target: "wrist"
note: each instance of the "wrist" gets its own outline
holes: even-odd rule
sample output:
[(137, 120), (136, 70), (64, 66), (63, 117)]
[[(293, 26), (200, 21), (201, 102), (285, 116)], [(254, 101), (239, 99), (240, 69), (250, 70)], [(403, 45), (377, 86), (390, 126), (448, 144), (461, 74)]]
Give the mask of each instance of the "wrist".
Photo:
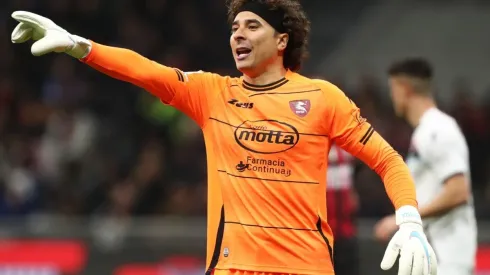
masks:
[(74, 45), (67, 53), (73, 57), (77, 58), (78, 59), (82, 59), (89, 55), (90, 51), (91, 51), (92, 45), (90, 41), (89, 40), (79, 36), (75, 35), (70, 35), (70, 38), (74, 41)]
[(400, 226), (403, 224), (410, 223), (414, 224), (412, 223), (418, 224), (422, 227), (422, 223), (421, 216), (417, 208), (413, 206), (409, 205), (405, 205), (396, 210), (395, 217), (396, 215), (396, 224)]

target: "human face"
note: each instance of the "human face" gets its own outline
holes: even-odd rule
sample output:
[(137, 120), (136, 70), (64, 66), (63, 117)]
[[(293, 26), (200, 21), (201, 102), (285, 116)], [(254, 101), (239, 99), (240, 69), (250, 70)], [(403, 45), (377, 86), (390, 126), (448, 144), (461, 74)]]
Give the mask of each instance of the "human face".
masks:
[(406, 80), (402, 77), (390, 77), (389, 82), (390, 90), (390, 94), (394, 109), (395, 113), (398, 117), (404, 117), (405, 115), (408, 102), (408, 93), (409, 93), (407, 84)]
[(272, 64), (280, 64), (282, 67), (282, 59), (279, 53), (285, 49), (287, 44), (287, 34), (277, 34), (273, 27), (259, 16), (251, 12), (246, 11), (238, 13), (232, 25), (232, 33), (230, 39), (230, 44), (237, 68), (241, 72), (250, 76), (256, 76), (263, 72)]

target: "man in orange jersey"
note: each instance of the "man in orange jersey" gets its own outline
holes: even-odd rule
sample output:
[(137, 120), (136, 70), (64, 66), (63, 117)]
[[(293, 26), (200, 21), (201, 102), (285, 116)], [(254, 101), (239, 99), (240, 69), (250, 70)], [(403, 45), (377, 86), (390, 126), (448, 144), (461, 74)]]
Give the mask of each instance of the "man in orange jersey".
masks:
[(232, 0), (228, 6), (231, 30), (230, 45), (238, 70), (244, 74), (241, 78), (234, 78), (201, 71), (188, 73), (156, 63), (128, 49), (106, 46), (69, 33), (47, 18), (26, 11), (17, 11), (11, 16), (20, 22), (11, 35), (14, 43), (37, 40), (30, 49), (34, 56), (55, 52), (63, 52), (110, 76), (144, 88), (167, 104), (179, 109), (193, 119), (202, 129), (205, 139), (208, 162), (208, 219), (207, 274), (307, 274), (314, 275), (335, 274), (332, 262), (333, 239), (331, 230), (327, 223), (326, 198), (326, 185), (327, 155), (333, 142), (363, 161), (379, 174), (395, 207), (400, 229), (389, 244), (381, 265), (383, 269), (391, 268), (400, 253), (400, 274), (436, 274), (436, 265), (432, 250), (425, 237), (417, 207), (414, 184), (407, 168), (402, 159), (361, 116), (357, 107), (343, 92), (329, 82), (307, 78), (297, 73), (306, 54), (309, 23), (298, 0)]

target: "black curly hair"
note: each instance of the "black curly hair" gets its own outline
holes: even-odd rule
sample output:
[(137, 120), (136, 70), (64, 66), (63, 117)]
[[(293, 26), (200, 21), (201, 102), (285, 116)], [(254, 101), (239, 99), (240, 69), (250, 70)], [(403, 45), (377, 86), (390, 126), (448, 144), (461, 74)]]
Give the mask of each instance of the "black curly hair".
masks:
[(284, 53), (284, 67), (293, 71), (298, 71), (301, 67), (303, 62), (308, 56), (308, 41), (310, 30), (310, 23), (303, 8), (298, 0), (228, 0), (228, 22), (231, 25), (241, 7), (248, 2), (253, 1), (268, 5), (272, 10), (279, 9), (284, 11), (284, 17), (282, 23), (289, 37), (289, 41)]

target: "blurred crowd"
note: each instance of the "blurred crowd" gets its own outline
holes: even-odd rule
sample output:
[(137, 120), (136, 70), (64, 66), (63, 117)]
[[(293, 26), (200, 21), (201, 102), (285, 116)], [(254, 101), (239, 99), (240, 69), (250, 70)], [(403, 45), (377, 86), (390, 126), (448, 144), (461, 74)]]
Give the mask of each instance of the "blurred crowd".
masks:
[[(5, 23), (0, 30), (0, 216), (18, 216), (36, 213), (56, 213), (66, 215), (93, 215), (106, 214), (124, 217), (135, 215), (206, 215), (206, 163), (203, 139), (198, 127), (178, 111), (162, 105), (158, 100), (136, 87), (111, 79), (64, 55), (30, 56), (30, 44), (14, 45), (10, 44), (10, 34), (16, 22), (9, 18), (11, 11), (21, 9), (37, 12), (47, 16), (69, 31), (105, 44), (129, 48), (163, 64), (187, 70), (205, 70), (225, 74), (237, 75), (228, 47), (228, 29), (223, 1), (113, 0), (58, 1), (54, 0), (7, 0), (0, 3), (0, 15)], [(472, 99), (471, 85), (460, 78), (454, 82), (453, 101), (440, 107), (457, 118), (468, 140), (471, 152), (472, 174), (478, 214), (489, 219), (490, 200), (490, 131), (485, 122), (490, 119), (490, 98), (484, 102)], [(386, 80), (360, 75), (357, 87), (344, 87), (341, 78), (324, 77), (343, 88), (358, 104), (364, 114), (387, 140), (403, 155), (407, 150), (411, 129), (402, 121), (394, 117), (386, 90), (379, 84)], [(361, 198), (361, 216), (380, 216), (392, 211), (378, 177), (365, 166), (358, 172), (356, 184)]]

